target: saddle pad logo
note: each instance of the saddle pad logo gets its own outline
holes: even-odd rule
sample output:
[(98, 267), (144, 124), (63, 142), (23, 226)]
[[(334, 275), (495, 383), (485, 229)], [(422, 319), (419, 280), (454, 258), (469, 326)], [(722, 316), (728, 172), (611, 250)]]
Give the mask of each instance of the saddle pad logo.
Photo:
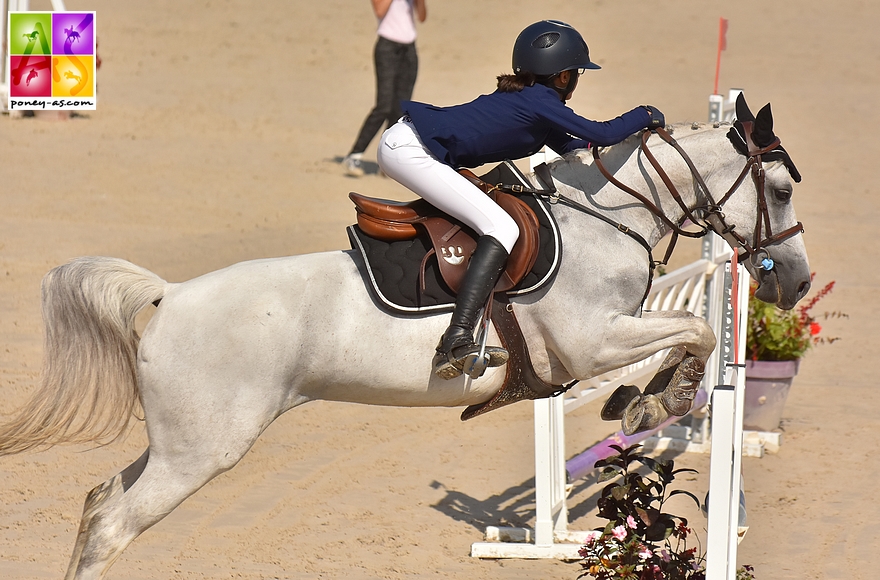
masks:
[(8, 99), (7, 106), (9, 110), (96, 110), (96, 53), (95, 12), (9, 12), (7, 23), (7, 60), (5, 64), (8, 78)]
[(451, 246), (447, 247), (443, 246), (441, 248), (444, 260), (451, 265), (459, 265), (464, 261), (465, 257), (462, 247), (458, 246), (459, 247)]

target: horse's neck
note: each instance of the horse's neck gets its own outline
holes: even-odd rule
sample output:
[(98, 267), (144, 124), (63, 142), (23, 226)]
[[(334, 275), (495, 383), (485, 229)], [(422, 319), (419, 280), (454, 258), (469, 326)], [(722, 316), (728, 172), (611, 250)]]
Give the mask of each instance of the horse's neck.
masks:
[[(652, 246), (656, 246), (671, 228), (634, 197), (608, 181), (594, 164), (591, 153), (583, 151), (552, 164), (551, 170), (559, 193), (586, 205), (640, 234)], [(685, 214), (639, 148), (639, 136), (635, 136), (602, 152), (601, 160), (607, 169), (621, 183), (635, 190), (653, 203), (674, 223), (679, 223)], [(704, 202), (697, 192), (693, 176), (678, 152), (655, 135), (648, 142), (649, 149), (667, 174), (689, 210)], [(703, 176), (711, 172), (709, 155), (700, 154), (713, 146), (718, 137), (707, 130), (679, 141)], [(683, 134), (687, 127), (678, 130)]]

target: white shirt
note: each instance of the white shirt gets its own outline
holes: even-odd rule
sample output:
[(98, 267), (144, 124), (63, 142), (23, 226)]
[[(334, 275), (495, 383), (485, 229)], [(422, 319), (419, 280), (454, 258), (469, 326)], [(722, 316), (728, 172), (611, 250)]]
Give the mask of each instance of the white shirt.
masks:
[(380, 20), (377, 31), (378, 35), (391, 41), (403, 44), (409, 44), (415, 41), (416, 37), (416, 30), (413, 12), (413, 0), (392, 0), (385, 17)]

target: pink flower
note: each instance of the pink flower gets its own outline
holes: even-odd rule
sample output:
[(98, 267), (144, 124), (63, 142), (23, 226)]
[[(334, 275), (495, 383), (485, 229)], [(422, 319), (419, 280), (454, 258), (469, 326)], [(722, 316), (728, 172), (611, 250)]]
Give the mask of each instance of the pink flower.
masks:
[(622, 525), (616, 527), (612, 530), (612, 534), (616, 540), (622, 541), (626, 538), (628, 533), (626, 528)]
[(587, 533), (585, 542), (588, 546), (600, 538), (602, 534), (601, 532), (594, 530)]
[(636, 529), (637, 525), (637, 524), (633, 516), (629, 515), (626, 520), (626, 525), (631, 529)]
[(645, 560), (649, 559), (653, 554), (653, 552), (646, 546), (642, 545), (639, 552), (638, 553), (639, 558)]

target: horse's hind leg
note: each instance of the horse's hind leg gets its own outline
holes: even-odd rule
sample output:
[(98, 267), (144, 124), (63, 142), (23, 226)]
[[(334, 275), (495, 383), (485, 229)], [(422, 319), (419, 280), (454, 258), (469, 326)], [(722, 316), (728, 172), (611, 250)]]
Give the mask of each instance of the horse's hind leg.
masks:
[[(147, 463), (149, 456), (149, 447), (141, 457), (124, 470), (109, 480), (91, 490), (86, 498), (77, 537), (66, 578), (68, 579), (89, 577), (84, 570), (89, 567), (87, 562), (96, 560), (97, 551), (94, 538), (100, 535), (100, 528), (104, 526), (109, 507), (121, 497), (141, 475)], [(112, 563), (116, 556), (113, 556), (98, 572), (96, 577), (100, 577)], [(117, 557), (125, 547), (126, 543), (116, 550)], [(82, 557), (88, 544), (87, 558)], [(110, 547), (105, 541), (105, 550)]]
[(94, 580), (102, 578), (112, 564), (135, 538), (167, 515), (188, 497), (217, 475), (231, 468), (244, 454), (250, 446), (243, 446), (239, 452), (229, 452), (219, 457), (214, 453), (204, 453), (177, 451), (165, 456), (149, 449), (136, 461), (120, 473), (92, 490), (87, 496), (75, 546), (65, 580)]

